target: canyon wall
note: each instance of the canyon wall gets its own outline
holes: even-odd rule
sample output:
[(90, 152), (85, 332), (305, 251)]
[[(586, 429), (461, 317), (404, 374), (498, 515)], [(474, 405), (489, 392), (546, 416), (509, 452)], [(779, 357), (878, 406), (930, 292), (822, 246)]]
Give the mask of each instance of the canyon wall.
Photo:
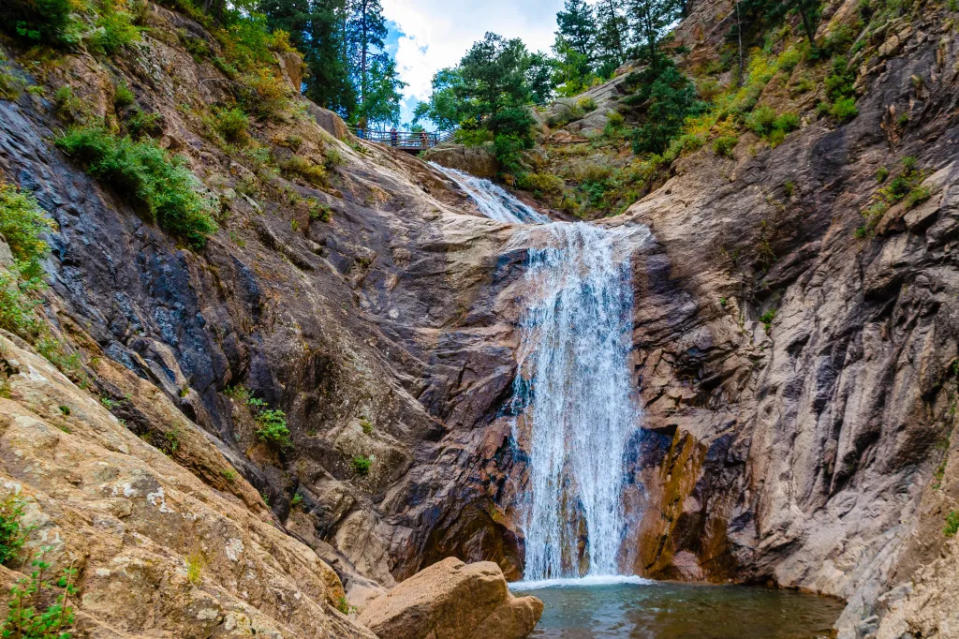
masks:
[[(511, 441), (506, 405), (512, 391), (518, 320), (531, 294), (520, 281), (526, 250), (511, 243), (512, 228), (482, 218), (461, 192), (422, 161), (351, 138), (337, 117), (297, 97), (289, 114), (255, 123), (253, 134), (279, 167), (294, 154), (311, 159), (336, 156), (324, 185), (311, 184), (209, 139), (197, 114), (206, 105), (227, 101), (235, 86), (210, 60), (195, 59), (178, 38), (184, 31), (217, 46), (200, 25), (182, 14), (150, 3), (144, 35), (134, 54), (108, 65), (89, 53), (73, 52), (50, 63), (8, 46), (5, 68), (52, 91), (69, 83), (94, 110), (109, 112), (112, 88), (120, 78), (162, 124), (161, 145), (182, 154), (220, 206), (220, 229), (202, 250), (189, 250), (145, 220), (115, 190), (90, 178), (51, 143), (64, 124), (51, 101), (38, 92), (0, 101), (0, 172), (32, 193), (53, 219), (46, 313), (59, 337), (75, 345), (97, 405), (90, 432), (105, 428), (141, 461), (117, 462), (128, 475), (152, 463), (212, 505), (285, 552), (309, 558), (311, 575), (333, 575), (324, 585), (309, 583), (330, 632), (364, 632), (336, 614), (339, 579), (356, 601), (445, 557), (495, 560), (510, 579), (521, 576), (524, 545), (515, 506), (524, 481), (524, 458)], [(607, 225), (651, 229), (654, 241), (636, 240), (632, 255), (635, 289), (635, 380), (644, 408), (643, 430), (629, 451), (631, 533), (624, 562), (649, 577), (770, 582), (839, 596), (851, 602), (839, 624), (843, 637), (948, 636), (948, 593), (954, 593), (955, 542), (941, 532), (959, 493), (951, 450), (957, 386), (957, 200), (957, 35), (950, 22), (932, 13), (920, 24), (891, 25), (878, 57), (862, 61), (858, 117), (843, 127), (812, 119), (773, 149), (744, 134), (732, 159), (704, 149), (678, 158), (667, 181)], [(916, 208), (892, 207), (869, 235), (857, 236), (881, 166), (893, 167), (913, 155), (931, 196)], [(87, 426), (66, 438), (49, 428), (51, 417), (29, 402), (27, 381), (14, 382), (12, 399), (43, 418), (5, 419), (3, 437), (45, 437), (64, 463), (82, 462)], [(729, 5), (695, 2), (677, 37), (696, 56), (713, 47)], [(286, 411), (293, 445), (279, 450), (257, 439), (248, 395)], [(40, 481), (12, 457), (4, 460), (4, 481), (26, 486), (29, 497), (74, 485), (67, 473)], [(171, 579), (188, 591), (176, 563), (193, 551), (180, 528), (170, 533), (166, 578), (155, 573), (136, 587)], [(308, 610), (274, 610), (264, 596), (243, 599), (270, 619), (309, 634)], [(81, 562), (80, 593), (107, 588), (102, 557), (92, 550)], [(80, 391), (44, 369), (50, 408), (60, 393), (81, 405)], [(308, 197), (330, 208), (330, 221), (318, 220), (301, 204)], [(62, 537), (79, 539), (85, 528), (64, 517)], [(298, 575), (293, 561), (259, 574)], [(154, 512), (133, 512), (140, 527), (154, 526)], [(231, 565), (217, 554), (209, 569), (219, 574)], [(9, 346), (18, 362), (30, 357), (20, 344)], [(53, 509), (58, 498), (37, 496), (37, 503)], [(173, 617), (152, 622), (171, 631)], [(90, 624), (121, 622), (108, 615)]]

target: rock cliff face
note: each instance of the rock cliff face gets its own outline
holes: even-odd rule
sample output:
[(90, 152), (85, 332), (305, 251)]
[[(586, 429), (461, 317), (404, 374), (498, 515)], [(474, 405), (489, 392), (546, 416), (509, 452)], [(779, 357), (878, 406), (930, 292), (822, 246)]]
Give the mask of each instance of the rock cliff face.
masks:
[[(6, 336), (1, 339), (10, 394), (0, 413), (0, 464), (5, 490), (23, 490), (44, 539), (59, 539), (54, 560), (81, 566), (81, 625), (92, 637), (162, 631), (174, 636), (239, 636), (244, 628), (272, 629), (284, 636), (370, 636), (339, 613), (340, 580), (356, 603), (444, 557), (496, 561), (508, 579), (521, 576), (523, 539), (512, 509), (523, 472), (500, 412), (512, 389), (517, 319), (529, 294), (520, 283), (524, 251), (509, 244), (512, 229), (481, 218), (461, 193), (421, 161), (352, 139), (336, 116), (296, 98), (290, 114), (256, 123), (252, 134), (274, 159), (265, 172), (253, 156), (213, 142), (191, 109), (226, 101), (235, 87), (209, 60), (195, 60), (179, 41), (183, 31), (213, 42), (192, 19), (150, 3), (137, 53), (111, 67), (85, 53), (66, 54), (54, 64), (21, 64), (27, 53), (8, 47), (6, 69), (52, 90), (70, 83), (93, 109), (109, 110), (111, 88), (121, 79), (162, 122), (161, 144), (182, 154), (221, 206), (220, 230), (201, 251), (188, 250), (142, 218), (117, 193), (89, 178), (50, 143), (64, 123), (39, 91), (0, 101), (0, 173), (32, 192), (59, 226), (50, 237), (48, 316), (59, 336), (76, 345), (97, 401)], [(839, 623), (841, 637), (949, 636), (957, 631), (948, 604), (955, 594), (956, 543), (941, 531), (959, 496), (952, 432), (957, 391), (959, 156), (956, 16), (932, 8), (918, 25), (890, 25), (878, 55), (862, 63), (858, 117), (842, 127), (810, 121), (773, 150), (744, 135), (732, 160), (703, 149), (678, 159), (667, 182), (608, 224), (650, 226), (656, 241), (635, 248), (635, 382), (645, 406), (645, 431), (629, 462), (644, 492), (629, 495), (638, 522), (627, 545), (629, 565), (645, 576), (703, 580), (760, 580), (837, 595), (851, 602)], [(856, 236), (880, 166), (894, 166), (914, 155), (931, 197), (916, 208), (891, 207), (868, 236)], [(695, 2), (677, 38), (706, 60), (728, 5)], [(245, 392), (287, 412), (293, 446), (279, 451), (258, 440)], [(281, 171), (294, 137), (300, 158), (338, 157), (321, 187)], [(108, 603), (120, 595), (151, 597), (160, 612), (147, 619)], [(331, 209), (331, 221), (316, 220), (302, 203), (308, 197)], [(198, 589), (188, 580), (186, 563), (204, 561)], [(836, 3), (826, 13), (839, 16), (850, 8)]]

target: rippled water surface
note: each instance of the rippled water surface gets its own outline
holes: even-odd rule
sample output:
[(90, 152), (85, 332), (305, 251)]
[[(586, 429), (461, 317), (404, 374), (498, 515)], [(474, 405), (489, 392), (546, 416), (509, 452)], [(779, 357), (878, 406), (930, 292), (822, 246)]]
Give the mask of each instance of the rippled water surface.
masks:
[(648, 582), (601, 585), (575, 585), (543, 587), (535, 583), (513, 585), (514, 594), (532, 594), (543, 600), (546, 609), (531, 638), (542, 639), (813, 639), (827, 637), (843, 606), (837, 601), (812, 595), (743, 586), (706, 586)]

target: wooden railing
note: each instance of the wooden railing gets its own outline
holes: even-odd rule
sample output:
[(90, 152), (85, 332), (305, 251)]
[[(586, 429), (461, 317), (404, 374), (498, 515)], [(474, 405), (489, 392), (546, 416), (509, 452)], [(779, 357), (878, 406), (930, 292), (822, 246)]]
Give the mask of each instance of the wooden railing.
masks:
[(431, 148), (452, 138), (452, 132), (411, 132), (389, 131), (378, 131), (351, 127), (351, 131), (359, 138), (405, 150), (421, 150)]

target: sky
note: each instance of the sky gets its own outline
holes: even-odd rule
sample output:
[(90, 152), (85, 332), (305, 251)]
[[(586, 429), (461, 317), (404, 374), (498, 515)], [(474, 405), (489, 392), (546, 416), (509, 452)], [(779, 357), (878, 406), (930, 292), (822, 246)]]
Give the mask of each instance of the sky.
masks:
[(387, 43), (388, 50), (395, 55), (400, 78), (409, 85), (403, 91), (401, 122), (406, 123), (412, 119), (412, 111), (418, 101), (427, 101), (430, 94), (432, 76), (439, 69), (455, 65), (475, 41), (482, 39), (488, 30), (508, 38), (521, 37), (531, 51), (548, 50), (553, 41), (556, 28), (555, 15), (562, 8), (563, 0), (380, 0), (391, 31)]

